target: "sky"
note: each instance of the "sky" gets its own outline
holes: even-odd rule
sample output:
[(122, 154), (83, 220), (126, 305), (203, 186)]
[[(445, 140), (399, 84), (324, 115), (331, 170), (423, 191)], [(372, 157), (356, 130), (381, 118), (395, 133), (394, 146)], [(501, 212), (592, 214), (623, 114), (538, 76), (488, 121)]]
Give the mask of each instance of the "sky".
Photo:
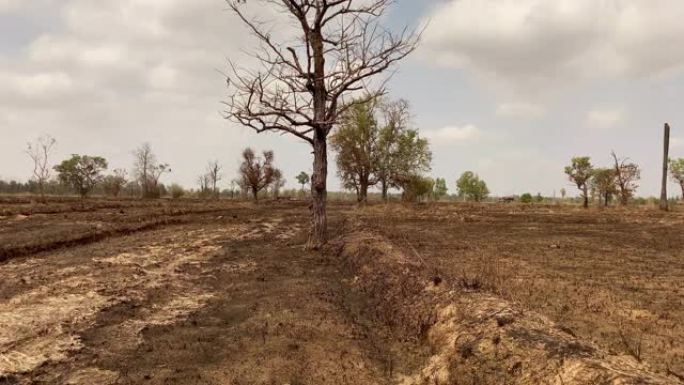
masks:
[[(389, 97), (408, 99), (412, 108), (412, 123), (430, 141), (433, 154), (432, 177), (445, 177), (452, 193), (458, 176), (467, 169), (481, 175), (495, 196), (528, 192), (559, 196), (561, 187), (576, 194), (562, 171), (572, 156), (589, 155), (596, 166), (609, 166), (611, 150), (643, 167), (638, 195), (658, 195), (662, 156), (662, 126), (667, 121), (673, 126), (671, 156), (684, 158), (684, 1), (670, 0), (396, 0), (383, 22), (391, 28), (425, 27), (419, 49), (395, 67), (388, 85)], [(248, 60), (243, 53), (255, 44), (245, 29), (227, 9), (225, 0), (0, 0), (0, 178), (26, 180), (33, 169), (24, 151), (27, 142), (47, 133), (58, 139), (54, 163), (73, 153), (105, 156), (111, 168), (132, 168), (132, 150), (148, 141), (160, 160), (171, 164), (172, 172), (162, 180), (193, 187), (208, 161), (216, 159), (224, 165), (224, 188), (236, 175), (241, 150), (248, 145), (260, 151), (272, 148), (291, 188), (299, 171), (311, 171), (311, 148), (302, 141), (273, 133), (258, 134), (223, 119), (221, 101), (228, 97), (224, 75), (229, 60)], [(329, 188), (340, 189), (332, 160)], [(282, 17), (270, 9), (262, 9), (265, 19)], [(679, 188), (670, 183), (670, 192), (677, 195)]]

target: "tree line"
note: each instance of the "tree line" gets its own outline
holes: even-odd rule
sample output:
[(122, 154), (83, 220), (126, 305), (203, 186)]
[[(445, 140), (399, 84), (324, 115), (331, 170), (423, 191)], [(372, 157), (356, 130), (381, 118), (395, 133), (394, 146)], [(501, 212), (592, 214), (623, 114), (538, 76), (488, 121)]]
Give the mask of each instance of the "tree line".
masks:
[[(589, 156), (580, 156), (571, 158), (571, 164), (565, 167), (565, 173), (569, 179), (578, 189), (585, 208), (589, 206), (590, 198), (597, 196), (602, 206), (608, 206), (613, 200), (617, 200), (621, 206), (626, 206), (632, 201), (639, 186), (638, 182), (641, 178), (641, 171), (640, 166), (626, 158), (619, 157), (615, 152), (611, 152), (612, 164), (606, 167), (594, 167)], [(668, 159), (669, 169), (669, 175), (673, 182), (677, 183), (680, 187), (684, 199), (684, 158)]]
[(118, 197), (123, 193), (129, 196), (138, 196), (144, 198), (157, 198), (166, 194), (166, 188), (160, 181), (161, 176), (171, 171), (169, 164), (159, 162), (148, 143), (143, 144), (132, 152), (134, 159), (132, 179), (125, 169), (114, 169), (109, 174), (105, 174), (109, 167), (109, 163), (104, 157), (92, 155), (74, 154), (55, 165), (51, 164), (51, 160), (57, 141), (52, 136), (44, 135), (27, 144), (25, 152), (32, 161), (33, 169), (29, 182), (23, 183), (15, 181), (0, 181), (0, 193), (38, 193), (43, 201), (46, 194), (63, 194), (74, 193), (85, 199), (95, 191), (114, 197)]

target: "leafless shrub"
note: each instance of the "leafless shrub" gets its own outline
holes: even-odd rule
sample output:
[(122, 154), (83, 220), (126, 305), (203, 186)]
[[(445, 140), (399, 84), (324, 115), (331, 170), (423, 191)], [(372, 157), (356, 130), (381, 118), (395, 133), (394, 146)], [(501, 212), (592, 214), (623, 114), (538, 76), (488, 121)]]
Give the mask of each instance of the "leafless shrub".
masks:
[(627, 353), (633, 357), (639, 362), (642, 362), (642, 349), (643, 333), (640, 333), (638, 337), (634, 338), (629, 338), (625, 333), (623, 327), (620, 327), (619, 330), (620, 341), (624, 348)]

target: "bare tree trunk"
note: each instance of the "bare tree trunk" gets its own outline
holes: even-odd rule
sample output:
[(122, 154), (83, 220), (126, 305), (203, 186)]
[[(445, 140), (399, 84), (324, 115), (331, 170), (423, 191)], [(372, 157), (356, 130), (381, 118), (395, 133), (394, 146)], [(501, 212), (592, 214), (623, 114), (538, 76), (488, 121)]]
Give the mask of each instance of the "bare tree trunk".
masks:
[(668, 123), (665, 123), (664, 128), (664, 137), (663, 168), (661, 190), (660, 205), (660, 209), (664, 211), (668, 211), (667, 188), (667, 184), (669, 153), (670, 127)]
[(256, 188), (252, 188), (252, 194), (255, 202), (258, 202), (258, 190)]
[(368, 184), (367, 182), (362, 181), (360, 185), (358, 200), (359, 203), (365, 203), (367, 202), (367, 198)]
[(382, 199), (385, 204), (388, 200), (388, 184), (385, 178), (383, 178), (382, 182), (381, 180)]
[(684, 183), (682, 183), (681, 182), (680, 187), (682, 191), (682, 195), (681, 200), (683, 200), (684, 202)]
[(326, 211), (327, 189), (327, 145), (325, 137), (321, 138), (320, 134), (316, 134), (314, 140), (314, 156), (313, 171), (311, 181), (311, 185), (312, 201), (311, 205), (312, 217), (312, 224), (310, 236), (308, 241), (307, 248), (316, 250), (321, 248), (327, 242), (327, 215)]
[(588, 208), (589, 206), (589, 200), (587, 188), (588, 187), (584, 186), (583, 191), (583, 206), (584, 208)]

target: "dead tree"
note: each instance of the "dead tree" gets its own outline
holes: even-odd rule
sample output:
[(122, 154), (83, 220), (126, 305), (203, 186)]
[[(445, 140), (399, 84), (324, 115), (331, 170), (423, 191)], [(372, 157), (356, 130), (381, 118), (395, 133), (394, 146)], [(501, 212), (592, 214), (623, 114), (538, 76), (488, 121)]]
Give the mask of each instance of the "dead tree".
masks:
[(268, 131), (291, 134), (313, 146), (312, 205), (312, 225), (307, 247), (317, 249), (327, 241), (327, 219), (326, 210), (328, 161), (327, 156), (328, 135), (343, 113), (356, 103), (363, 103), (384, 93), (384, 81), (370, 82), (413, 51), (417, 46), (419, 35), (406, 29), (396, 34), (382, 27), (379, 23), (392, 0), (256, 0), (265, 7), (274, 7), (287, 16), (297, 31), (297, 39), (276, 41), (266, 25), (247, 16), (242, 0), (228, 0), (229, 7), (261, 43), (261, 48), (253, 54), (262, 65), (259, 71), (239, 68), (231, 62), (232, 71), (228, 78), (230, 93), (226, 103), (226, 117), (259, 133)]
[(668, 211), (669, 209), (667, 195), (667, 180), (668, 176), (669, 154), (670, 127), (666, 122), (665, 122), (664, 129), (663, 169), (661, 188), (660, 209), (664, 211)]
[(56, 139), (49, 135), (45, 135), (38, 138), (33, 142), (27, 144), (26, 152), (33, 162), (33, 178), (38, 186), (40, 196), (42, 201), (45, 201), (45, 184), (50, 178), (51, 168), (49, 164), (49, 157), (56, 143)]
[(636, 190), (639, 187), (636, 182), (640, 179), (640, 170), (638, 165), (633, 163), (628, 163), (629, 158), (618, 158), (614, 151), (610, 153), (614, 161), (614, 168), (616, 176), (616, 182), (619, 189), (620, 201), (621, 205), (626, 206)]
[(211, 185), (213, 197), (217, 200), (219, 196), (219, 192), (217, 188), (217, 184), (222, 178), (221, 172), (222, 168), (217, 160), (209, 162), (207, 166), (207, 174), (209, 181)]
[(171, 171), (170, 166), (166, 163), (161, 164), (157, 162), (157, 158), (153, 152), (149, 143), (145, 143), (135, 150), (134, 150), (133, 154), (135, 158), (134, 169), (135, 175), (139, 183), (142, 190), (142, 198), (158, 198), (160, 193), (159, 188), (159, 178), (165, 173)]
[(281, 178), (282, 174), (280, 170), (276, 169), (273, 165), (274, 156), (273, 151), (263, 151), (263, 158), (257, 157), (251, 148), (247, 148), (242, 152), (243, 161), (239, 169), (240, 178), (239, 183), (243, 190), (251, 192), (255, 201), (258, 201), (258, 196), (259, 192), (276, 182), (276, 178)]

